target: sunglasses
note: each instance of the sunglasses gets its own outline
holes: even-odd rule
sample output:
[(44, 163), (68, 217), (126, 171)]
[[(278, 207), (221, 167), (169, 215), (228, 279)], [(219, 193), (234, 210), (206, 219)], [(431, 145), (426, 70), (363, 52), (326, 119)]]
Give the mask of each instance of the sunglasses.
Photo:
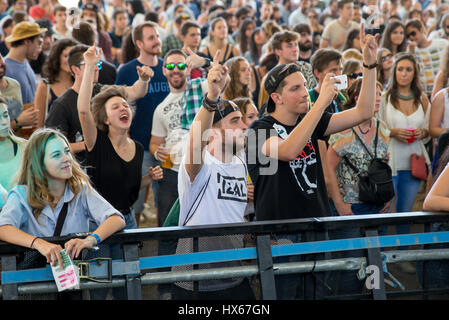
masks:
[(165, 68), (168, 70), (175, 70), (173, 69), (177, 66), (179, 70), (184, 70), (186, 68), (186, 64), (184, 63), (176, 63), (178, 64), (173, 63), (169, 63), (165, 65)]
[(381, 62), (384, 62), (389, 59), (393, 57), (393, 55), (391, 54), (387, 54), (387, 55), (380, 58)]
[[(102, 61), (98, 61), (97, 64), (98, 69), (101, 70), (102, 68)], [(85, 65), (86, 64), (85, 62), (81, 62), (81, 63), (76, 66), (82, 67), (81, 66), (81, 65)]]
[(413, 31), (411, 32), (408, 34), (407, 33), (407, 38), (411, 37), (412, 35), (413, 37), (416, 36), (416, 31)]
[(347, 76), (351, 79), (354, 79), (361, 78), (363, 75), (362, 71), (361, 73), (353, 73), (355, 72), (351, 73)]

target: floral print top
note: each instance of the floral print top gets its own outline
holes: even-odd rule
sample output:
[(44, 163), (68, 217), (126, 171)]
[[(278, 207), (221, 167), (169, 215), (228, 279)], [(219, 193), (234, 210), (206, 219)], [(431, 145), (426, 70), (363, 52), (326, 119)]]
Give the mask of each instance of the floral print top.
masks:
[[(361, 172), (366, 172), (372, 159), (355, 135), (353, 130), (348, 130), (331, 135), (329, 141), (329, 145), (333, 147), (338, 156), (342, 158), (337, 168), (337, 179), (339, 183), (339, 187), (344, 193), (342, 196), (344, 203), (361, 203), (358, 199), (358, 189), (359, 177), (343, 158), (344, 156)], [(375, 127), (379, 121), (379, 125), (377, 149), (377, 158), (387, 159), (387, 155), (389, 140), (389, 135), (390, 131), (382, 121), (376, 120), (373, 124)], [(374, 132), (369, 146), (365, 144), (368, 148), (374, 157), (374, 150), (375, 132)], [(353, 128), (360, 138), (365, 142), (364, 138), (357, 125)]]

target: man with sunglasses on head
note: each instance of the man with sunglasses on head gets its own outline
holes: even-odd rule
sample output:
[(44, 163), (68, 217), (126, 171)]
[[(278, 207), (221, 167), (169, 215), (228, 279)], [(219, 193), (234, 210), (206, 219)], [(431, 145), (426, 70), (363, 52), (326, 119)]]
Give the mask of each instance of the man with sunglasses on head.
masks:
[[(45, 126), (59, 129), (67, 138), (70, 144), (71, 151), (76, 154), (78, 160), (82, 162), (85, 158), (85, 148), (83, 135), (77, 109), (77, 101), (83, 77), (85, 65), (83, 54), (90, 48), (86, 45), (80, 44), (75, 46), (70, 50), (67, 61), (71, 72), (75, 79), (73, 86), (65, 91), (60, 97), (53, 102), (52, 107), (45, 122)], [(144, 96), (147, 90), (148, 82), (152, 75), (152, 70), (147, 67), (137, 69), (140, 77), (132, 86), (126, 87), (129, 102), (134, 101)], [(102, 85), (98, 83), (99, 70), (103, 67), (100, 60), (97, 65), (97, 69), (94, 76), (94, 82), (93, 97), (102, 90)]]
[(411, 19), (405, 26), (405, 30), (408, 41), (408, 51), (414, 53), (419, 63), (422, 83), (424, 91), (430, 100), (434, 83), (440, 68), (441, 57), (444, 50), (449, 43), (446, 39), (427, 39), (425, 27), (421, 21), (417, 19)]
[[(313, 107), (309, 111), (309, 94), (306, 87), (306, 81), (296, 64), (280, 65), (272, 69), (267, 75), (265, 86), (269, 96), (267, 110), (270, 114), (252, 123), (248, 131), (247, 158), (249, 173), (255, 187), (254, 202), (257, 221), (331, 216), (331, 210), (325, 184), (318, 141), (332, 134), (352, 127), (373, 116), (376, 92), (376, 75), (377, 37), (365, 35), (362, 27), (360, 37), (363, 49), (363, 81), (360, 95), (356, 108), (333, 114), (326, 111), (331, 101), (338, 92), (336, 85), (335, 73), (327, 73), (322, 80), (320, 94)], [(290, 299), (295, 297), (299, 279), (298, 275), (280, 276), (276, 281), (277, 299)], [(291, 242), (323, 240), (315, 238), (316, 234), (309, 232), (302, 239), (300, 235), (277, 235), (273, 240), (285, 240)], [(313, 292), (313, 279), (306, 278), (305, 299), (310, 298), (309, 294)], [(269, 165), (276, 170), (267, 170)]]

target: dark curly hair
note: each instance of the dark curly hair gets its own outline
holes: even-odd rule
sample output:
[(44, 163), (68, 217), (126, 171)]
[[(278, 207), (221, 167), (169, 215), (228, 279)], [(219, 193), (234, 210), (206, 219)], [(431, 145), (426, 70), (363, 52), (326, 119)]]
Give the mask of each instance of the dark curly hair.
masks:
[(53, 44), (49, 54), (48, 58), (43, 66), (42, 73), (43, 77), (46, 78), (50, 85), (57, 81), (57, 77), (59, 73), (61, 68), (60, 61), (60, 57), (63, 51), (68, 47), (74, 47), (79, 43), (73, 39), (65, 38), (57, 41)]

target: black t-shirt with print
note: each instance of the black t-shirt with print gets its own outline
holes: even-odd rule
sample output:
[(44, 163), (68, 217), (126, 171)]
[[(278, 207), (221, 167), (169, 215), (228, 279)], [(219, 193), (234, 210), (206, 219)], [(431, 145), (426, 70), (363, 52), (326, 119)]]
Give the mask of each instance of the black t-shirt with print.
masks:
[[(325, 111), (322, 117), (303, 151), (299, 153), (295, 160), (287, 162), (265, 157), (261, 152), (261, 148), (265, 141), (272, 136), (278, 136), (285, 140), (296, 126), (284, 125), (269, 115), (252, 123), (249, 131), (246, 151), (249, 174), (255, 187), (255, 212), (257, 221), (318, 217), (329, 216), (331, 211), (328, 198), (317, 140), (322, 139), (327, 128), (332, 115)], [(300, 115), (297, 124), (303, 119)]]

